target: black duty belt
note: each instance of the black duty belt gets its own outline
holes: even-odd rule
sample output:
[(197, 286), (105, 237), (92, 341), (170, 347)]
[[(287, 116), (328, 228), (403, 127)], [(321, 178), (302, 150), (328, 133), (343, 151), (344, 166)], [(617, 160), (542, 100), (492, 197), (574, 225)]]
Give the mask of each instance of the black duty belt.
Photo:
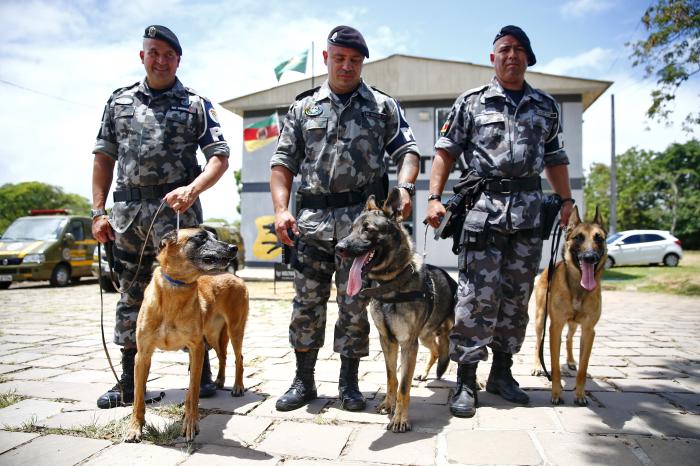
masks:
[(118, 190), (113, 193), (113, 198), (114, 202), (134, 201), (157, 199), (161, 199), (169, 192), (179, 187), (185, 186), (188, 182), (177, 182), (179, 183), (174, 183), (159, 185), (155, 185), (135, 187), (129, 187), (124, 189)]
[(373, 193), (383, 199), (385, 195), (382, 180), (379, 180), (358, 190), (335, 193), (323, 194), (299, 194), (298, 209), (305, 208), (318, 209), (346, 207), (362, 203)]
[(541, 189), (541, 179), (539, 175), (522, 178), (512, 178), (490, 179), (487, 180), (484, 186), (484, 190), (493, 193), (507, 194), (525, 191), (535, 191)]

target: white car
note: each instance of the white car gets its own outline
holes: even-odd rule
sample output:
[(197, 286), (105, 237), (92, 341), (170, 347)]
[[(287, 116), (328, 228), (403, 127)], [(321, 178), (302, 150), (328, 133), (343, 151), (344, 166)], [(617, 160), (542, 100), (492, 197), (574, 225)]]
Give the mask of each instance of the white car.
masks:
[(667, 231), (657, 230), (629, 230), (616, 233), (607, 238), (608, 257), (606, 263), (606, 268), (621, 265), (642, 265), (663, 263), (665, 266), (676, 267), (682, 257), (681, 241)]

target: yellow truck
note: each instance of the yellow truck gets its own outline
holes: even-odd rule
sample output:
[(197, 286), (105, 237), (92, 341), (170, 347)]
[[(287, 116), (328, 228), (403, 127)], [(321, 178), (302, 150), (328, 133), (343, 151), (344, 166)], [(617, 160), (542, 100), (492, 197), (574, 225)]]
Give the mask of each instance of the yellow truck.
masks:
[(97, 244), (91, 233), (91, 221), (90, 217), (69, 215), (67, 210), (31, 210), (29, 216), (17, 218), (6, 230), (0, 239), (0, 289), (8, 289), (13, 282), (49, 280), (52, 286), (65, 286), (72, 282), (78, 282), (81, 277), (90, 276), (93, 253)]

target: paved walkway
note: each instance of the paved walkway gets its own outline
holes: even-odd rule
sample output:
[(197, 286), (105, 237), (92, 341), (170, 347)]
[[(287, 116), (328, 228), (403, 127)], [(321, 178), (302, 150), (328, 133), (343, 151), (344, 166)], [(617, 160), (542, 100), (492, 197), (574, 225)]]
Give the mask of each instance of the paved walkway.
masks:
[[(114, 383), (101, 347), (99, 332), (99, 295), (95, 283), (59, 289), (33, 284), (0, 292), (0, 394), (15, 393), (24, 399), (0, 410), (0, 464), (42, 465), (85, 464), (214, 465), (218, 464), (283, 465), (436, 464), (697, 465), (700, 457), (700, 299), (628, 292), (604, 292), (603, 316), (598, 328), (587, 384), (589, 407), (573, 406), (573, 377), (566, 377), (565, 405), (551, 406), (546, 378), (529, 376), (534, 342), (532, 327), (522, 353), (515, 358), (514, 374), (531, 396), (531, 406), (519, 407), (480, 391), (481, 406), (473, 419), (452, 418), (446, 406), (456, 373), (452, 363), (445, 379), (414, 384), (410, 414), (414, 431), (399, 435), (384, 430), (388, 417), (373, 413), (385, 390), (385, 372), (376, 332), (372, 328), (371, 355), (360, 364), (361, 388), (370, 401), (365, 413), (348, 413), (337, 408), (338, 356), (331, 352), (329, 343), (321, 352), (316, 374), (320, 397), (306, 408), (287, 413), (275, 412), (275, 399), (288, 388), (294, 369), (294, 358), (287, 341), (290, 284), (281, 282), (273, 295), (271, 281), (254, 281), (251, 272), (249, 284), (252, 301), (245, 342), (245, 397), (233, 399), (226, 390), (200, 403), (201, 431), (191, 446), (177, 438), (168, 445), (121, 443), (122, 428), (131, 408), (95, 410), (95, 398)], [(159, 352), (154, 359), (148, 385), (149, 392), (166, 391), (163, 403), (149, 407), (147, 421), (161, 431), (173, 424), (187, 384), (187, 354), (180, 352)], [(111, 332), (116, 294), (105, 295), (107, 333)], [(477, 375), (484, 382), (491, 364), (482, 362)], [(330, 305), (328, 322), (335, 321), (336, 307)], [(117, 346), (109, 345), (113, 359), (118, 357)], [(331, 342), (333, 325), (329, 325), (326, 341)], [(227, 368), (229, 388), (234, 367)]]

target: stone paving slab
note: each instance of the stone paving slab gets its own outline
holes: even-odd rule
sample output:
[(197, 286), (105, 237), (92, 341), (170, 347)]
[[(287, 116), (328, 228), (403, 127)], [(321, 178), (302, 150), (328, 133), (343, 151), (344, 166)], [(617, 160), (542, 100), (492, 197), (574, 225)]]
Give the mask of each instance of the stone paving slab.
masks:
[(38, 424), (46, 427), (53, 428), (76, 429), (87, 426), (104, 426), (112, 422), (120, 420), (132, 414), (132, 407), (118, 407), (110, 409), (94, 409), (82, 411), (66, 411), (49, 417), (37, 423)]
[(273, 427), (272, 431), (267, 433), (266, 437), (259, 445), (259, 450), (274, 454), (283, 454), (300, 457), (334, 459), (338, 457), (345, 446), (353, 429), (345, 426), (323, 425), (308, 423), (283, 422)]
[(453, 431), (446, 434), (447, 452), (447, 461), (468, 465), (501, 464), (536, 465), (543, 461), (527, 431)]
[(679, 412), (678, 408), (674, 406), (667, 400), (656, 394), (646, 393), (635, 393), (605, 392), (600, 392), (595, 394), (595, 399), (602, 403), (604, 407), (628, 410), (636, 413), (642, 411), (648, 411), (655, 412), (660, 411), (675, 412)]
[(400, 434), (396, 434), (385, 429), (366, 428), (359, 431), (351, 444), (343, 454), (343, 459), (373, 464), (382, 463), (391, 463), (418, 465), (430, 465), (435, 463), (436, 437), (430, 434), (417, 432), (408, 432)]
[(607, 434), (613, 433), (628, 434), (651, 434), (647, 426), (638, 415), (626, 410), (610, 408), (598, 408), (590, 405), (586, 407), (559, 407), (555, 408), (557, 415), (565, 430), (572, 433)]
[(209, 444), (213, 444), (232, 447), (246, 447), (254, 443), (257, 438), (271, 426), (272, 420), (268, 418), (260, 418), (247, 416), (215, 414), (211, 414), (200, 421), (200, 433), (196, 439), (198, 443)]
[[(280, 458), (266, 453), (250, 449), (216, 445), (205, 445), (190, 455), (182, 466), (274, 466), (279, 463)], [(291, 463), (285, 461), (285, 466)], [(305, 461), (303, 464), (312, 464)]]
[(0, 426), (20, 427), (24, 424), (29, 423), (39, 423), (48, 417), (60, 413), (65, 407), (70, 405), (66, 403), (59, 403), (54, 401), (25, 399), (7, 407), (0, 409)]
[(16, 432), (0, 431), (0, 454), (12, 449), (29, 441), (39, 436), (39, 434), (33, 433)]
[(689, 414), (672, 413), (662, 412), (642, 412), (637, 415), (647, 424), (652, 434), (668, 437), (672, 437), (693, 438), (700, 439), (700, 416)]
[(111, 442), (106, 440), (90, 439), (61, 435), (50, 435), (37, 438), (2, 455), (2, 463), (10, 465), (54, 466), (72, 466), (82, 461), (96, 453), (111, 446)]
[(110, 447), (92, 457), (83, 464), (91, 466), (137, 465), (160, 466), (173, 466), (187, 459), (189, 455), (186, 449), (175, 447), (169, 447), (144, 443), (132, 444), (134, 443), (121, 443)]
[(505, 409), (501, 408), (495, 408), (488, 406), (482, 406), (477, 409), (478, 423), (479, 429), (500, 430), (520, 430), (543, 431), (556, 431), (561, 429), (556, 414), (552, 408), (513, 406)]
[[(534, 435), (541, 446), (547, 464), (566, 466), (574, 465), (627, 466), (640, 466), (644, 464), (639, 459), (625, 441), (614, 436), (592, 436), (585, 434), (557, 433), (538, 432)], [(660, 465), (674, 463), (659, 463)]]
[(643, 438), (643, 437), (636, 440), (639, 445), (649, 459), (658, 465), (662, 465), (666, 464), (676, 466), (697, 466), (700, 455), (700, 441), (691, 439), (675, 439)]

